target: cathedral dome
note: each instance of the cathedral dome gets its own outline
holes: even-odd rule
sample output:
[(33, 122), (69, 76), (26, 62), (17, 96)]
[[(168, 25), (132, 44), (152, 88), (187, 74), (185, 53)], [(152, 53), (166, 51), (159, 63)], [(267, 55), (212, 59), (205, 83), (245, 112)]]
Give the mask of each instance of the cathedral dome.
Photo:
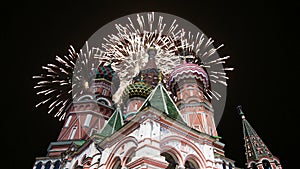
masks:
[(92, 72), (91, 76), (95, 78), (96, 79), (104, 78), (105, 79), (109, 81), (112, 81), (114, 77), (115, 73), (116, 72), (112, 69), (111, 65), (107, 65), (109, 66), (100, 66), (94, 69)]
[(143, 82), (136, 82), (132, 84), (131, 84), (126, 88), (124, 92), (124, 96), (127, 97), (131, 98), (134, 97), (138, 97), (147, 98), (150, 93), (151, 93), (152, 89), (152, 87), (150, 85)]
[(204, 88), (208, 88), (209, 86), (209, 77), (204, 68), (196, 64), (192, 63), (186, 63), (178, 65), (170, 75), (169, 82), (168, 82), (170, 89), (174, 89), (175, 85), (182, 80), (187, 79), (195, 79), (200, 82), (203, 86)]

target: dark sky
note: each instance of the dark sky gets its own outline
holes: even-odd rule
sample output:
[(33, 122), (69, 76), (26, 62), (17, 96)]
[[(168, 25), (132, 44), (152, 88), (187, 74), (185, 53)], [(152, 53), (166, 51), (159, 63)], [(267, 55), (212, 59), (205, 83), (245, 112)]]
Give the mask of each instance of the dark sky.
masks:
[(236, 106), (241, 104), (248, 120), (256, 130), (273, 154), (279, 157), (284, 168), (291, 168), (293, 155), (289, 151), (292, 147), (297, 145), (295, 137), (297, 133), (293, 132), (296, 127), (297, 114), (299, 111), (295, 109), (297, 97), (296, 69), (295, 54), (291, 55), (291, 51), (298, 46), (292, 48), (290, 24), (287, 20), (293, 12), (284, 12), (286, 7), (281, 4), (270, 4), (263, 2), (225, 1), (220, 3), (201, 1), (194, 3), (186, 1), (124, 1), (120, 3), (113, 1), (100, 2), (92, 1), (68, 1), (62, 2), (46, 2), (34, 3), (28, 2), (16, 3), (12, 2), (5, 10), (4, 14), (7, 25), (1, 36), (7, 46), (5, 50), (7, 53), (2, 64), (5, 68), (2, 75), (6, 80), (2, 81), (4, 91), (8, 93), (4, 103), (8, 109), (2, 113), (9, 116), (3, 120), (3, 129), (8, 133), (5, 139), (5, 145), (12, 145), (7, 159), (13, 167), (31, 168), (34, 162), (34, 158), (38, 156), (45, 156), (47, 148), (50, 142), (55, 140), (59, 133), (62, 123), (47, 114), (47, 108), (35, 108), (37, 97), (33, 89), (34, 83), (31, 77), (40, 73), (42, 66), (54, 60), (54, 56), (67, 54), (68, 47), (72, 44), (77, 51), (93, 33), (107, 23), (122, 16), (140, 12), (155, 11), (173, 14), (189, 21), (197, 26), (208, 36), (215, 40), (215, 47), (224, 42), (225, 46), (217, 52), (222, 56), (230, 55), (227, 65), (235, 68), (234, 72), (229, 72), (227, 100), (223, 117), (218, 127), (218, 132), (225, 144), (225, 153), (227, 157), (236, 160), (236, 165), (242, 167), (245, 162), (241, 121), (236, 110)]

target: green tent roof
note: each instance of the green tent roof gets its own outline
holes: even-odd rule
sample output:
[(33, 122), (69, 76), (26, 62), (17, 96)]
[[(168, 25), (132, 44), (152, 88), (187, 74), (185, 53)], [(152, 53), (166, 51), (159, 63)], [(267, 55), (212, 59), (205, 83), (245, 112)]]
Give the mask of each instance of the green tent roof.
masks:
[(111, 135), (116, 131), (120, 129), (123, 125), (123, 120), (121, 112), (119, 108), (117, 108), (114, 112), (112, 116), (108, 119), (108, 121), (104, 127), (101, 131), (99, 135), (106, 137), (110, 136)]
[(150, 94), (145, 101), (141, 107), (140, 110), (144, 109), (144, 108), (149, 106), (154, 108), (164, 113), (173, 119), (177, 120), (181, 122), (185, 122), (184, 121), (177, 107), (173, 101), (170, 97), (163, 85), (159, 82), (158, 84)]

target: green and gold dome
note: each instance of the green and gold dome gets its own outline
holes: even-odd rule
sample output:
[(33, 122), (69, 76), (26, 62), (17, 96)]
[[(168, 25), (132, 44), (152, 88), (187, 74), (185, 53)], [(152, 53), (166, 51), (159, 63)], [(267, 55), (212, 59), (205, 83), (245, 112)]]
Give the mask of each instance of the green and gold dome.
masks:
[(129, 85), (125, 90), (123, 94), (123, 97), (130, 97), (128, 98), (138, 97), (147, 98), (150, 93), (151, 93), (152, 89), (152, 87), (148, 84), (144, 83), (146, 82), (140, 81), (142, 82), (136, 82), (132, 84)]

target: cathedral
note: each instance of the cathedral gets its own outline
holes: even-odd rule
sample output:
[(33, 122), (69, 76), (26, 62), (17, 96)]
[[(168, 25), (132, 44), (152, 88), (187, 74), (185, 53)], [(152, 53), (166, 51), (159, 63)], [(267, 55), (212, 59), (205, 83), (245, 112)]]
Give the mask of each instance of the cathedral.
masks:
[[(147, 53), (147, 62), (119, 96), (120, 104), (114, 102), (112, 97), (116, 89), (112, 88), (119, 78), (111, 65), (100, 65), (91, 72), (91, 77), (88, 83), (88, 92), (76, 96), (67, 108), (67, 113), (59, 135), (55, 142), (50, 142), (45, 157), (37, 157), (32, 169), (239, 169), (235, 164), (235, 160), (225, 156), (224, 148), (225, 144), (220, 141), (216, 127), (214, 116), (214, 110), (211, 99), (207, 94), (206, 90), (211, 88), (210, 78), (206, 69), (190, 60), (187, 54), (182, 54), (180, 62), (169, 75), (165, 76), (157, 65), (156, 57), (157, 53), (156, 48), (148, 48)], [(246, 119), (246, 116), (242, 110), (241, 105), (237, 107), (240, 116), (244, 134), (246, 162), (245, 168), (254, 169), (281, 169), (280, 159), (273, 155)]]

